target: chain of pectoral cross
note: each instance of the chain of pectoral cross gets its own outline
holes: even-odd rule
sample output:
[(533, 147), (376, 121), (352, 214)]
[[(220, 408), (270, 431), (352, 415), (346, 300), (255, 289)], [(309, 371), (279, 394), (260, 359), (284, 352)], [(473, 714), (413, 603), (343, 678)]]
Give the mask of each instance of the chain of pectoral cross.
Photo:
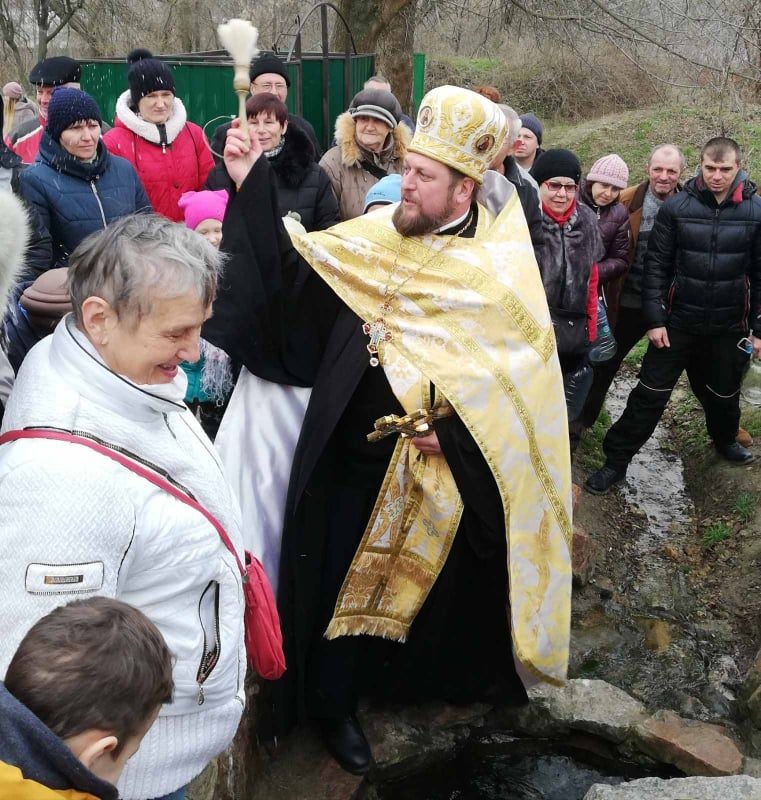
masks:
[(369, 365), (376, 368), (380, 363), (380, 346), (393, 340), (393, 336), (386, 323), (386, 315), (391, 313), (394, 309), (394, 301), (405, 284), (416, 276), (436, 258), (442, 255), (447, 248), (468, 228), (472, 221), (472, 210), (467, 216), (462, 226), (456, 231), (449, 235), (447, 243), (435, 252), (426, 262), (415, 269), (399, 284), (392, 286), (392, 276), (397, 267), (405, 237), (401, 236), (394, 262), (388, 273), (388, 279), (382, 291), (383, 300), (379, 305), (382, 314), (374, 320), (366, 321), (362, 328), (364, 334), (368, 336), (370, 340), (366, 347), (370, 355)]

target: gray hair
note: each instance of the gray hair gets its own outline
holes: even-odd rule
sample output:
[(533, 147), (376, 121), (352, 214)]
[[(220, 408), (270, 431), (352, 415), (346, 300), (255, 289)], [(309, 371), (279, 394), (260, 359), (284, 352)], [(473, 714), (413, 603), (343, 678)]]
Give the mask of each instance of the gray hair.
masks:
[(673, 144), (667, 143), (659, 144), (653, 147), (648, 158), (647, 165), (649, 167), (655, 154), (659, 151), (669, 149), (674, 151), (679, 155), (681, 170), (682, 171), (686, 170), (687, 164), (686, 159), (679, 147)]
[(506, 119), (508, 124), (508, 131), (505, 142), (511, 146), (514, 144), (518, 137), (520, 130), (520, 117), (513, 108), (505, 104), (499, 103), (498, 107), (502, 112)]
[(386, 77), (382, 73), (377, 73), (366, 80), (363, 86), (364, 89), (368, 88), (374, 84), (382, 84), (390, 87), (390, 83)]
[(70, 256), (67, 284), (77, 322), (81, 324), (81, 311), (84, 300), (95, 295), (109, 303), (119, 318), (132, 317), (138, 322), (152, 311), (151, 298), (176, 298), (194, 290), (206, 306), (213, 302), (224, 257), (199, 234), (183, 225), (154, 214), (137, 214), (124, 217), (112, 223), (104, 230), (90, 235), (81, 242)]

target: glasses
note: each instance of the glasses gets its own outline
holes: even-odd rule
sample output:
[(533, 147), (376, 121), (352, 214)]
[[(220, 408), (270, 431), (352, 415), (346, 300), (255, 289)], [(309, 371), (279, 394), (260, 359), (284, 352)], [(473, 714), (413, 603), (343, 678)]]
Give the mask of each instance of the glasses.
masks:
[(264, 84), (255, 83), (254, 85), (259, 89), (272, 93), (286, 89), (287, 87), (286, 83), (262, 83)]
[(550, 192), (557, 194), (562, 190), (565, 190), (567, 194), (575, 194), (578, 188), (577, 184), (573, 183), (566, 184), (556, 181), (546, 181), (545, 184)]

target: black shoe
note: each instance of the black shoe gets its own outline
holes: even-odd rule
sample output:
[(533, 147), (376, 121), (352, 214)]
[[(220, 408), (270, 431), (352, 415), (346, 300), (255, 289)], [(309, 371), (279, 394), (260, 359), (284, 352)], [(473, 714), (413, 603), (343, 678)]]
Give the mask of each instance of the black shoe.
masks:
[(720, 456), (733, 464), (742, 465), (748, 464), (754, 461), (754, 455), (745, 447), (735, 441), (730, 443), (721, 445), (715, 443), (715, 447)]
[(600, 495), (606, 494), (612, 486), (624, 480), (626, 473), (626, 469), (618, 469), (605, 465), (590, 475), (584, 484), (584, 488), (589, 492), (593, 494)]
[(367, 773), (372, 763), (372, 752), (358, 721), (354, 715), (349, 715), (339, 720), (326, 719), (320, 720), (320, 726), (324, 743), (329, 753), (344, 770), (355, 775), (363, 775)]

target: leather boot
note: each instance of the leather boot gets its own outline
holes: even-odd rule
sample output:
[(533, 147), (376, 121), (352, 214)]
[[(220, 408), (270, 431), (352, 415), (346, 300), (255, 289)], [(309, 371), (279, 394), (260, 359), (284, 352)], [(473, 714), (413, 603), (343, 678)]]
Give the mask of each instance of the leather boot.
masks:
[(363, 731), (355, 715), (351, 714), (339, 719), (323, 719), (319, 721), (322, 737), (327, 750), (340, 766), (349, 773), (356, 775), (363, 775), (367, 773), (372, 763), (372, 752)]

